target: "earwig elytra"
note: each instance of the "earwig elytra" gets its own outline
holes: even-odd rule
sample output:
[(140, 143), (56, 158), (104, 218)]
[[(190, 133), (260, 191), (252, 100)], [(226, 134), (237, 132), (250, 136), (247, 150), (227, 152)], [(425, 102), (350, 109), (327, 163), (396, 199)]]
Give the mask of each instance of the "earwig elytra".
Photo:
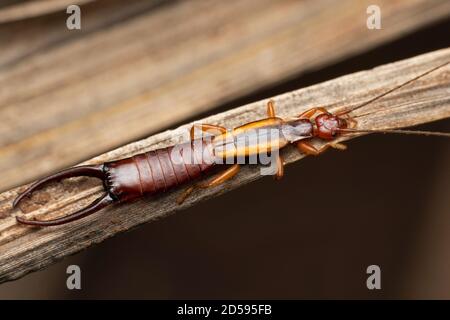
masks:
[[(194, 125), (190, 130), (191, 140), (181, 145), (168, 147), (140, 154), (127, 158), (98, 165), (89, 165), (70, 168), (35, 182), (14, 200), (13, 207), (17, 206), (22, 199), (44, 184), (49, 182), (77, 176), (88, 176), (102, 179), (106, 194), (85, 208), (67, 216), (50, 220), (30, 220), (18, 216), (17, 221), (24, 224), (39, 226), (51, 226), (64, 224), (89, 215), (115, 202), (122, 203), (141, 197), (165, 192), (175, 187), (196, 179), (213, 167), (222, 164), (216, 159), (226, 159), (257, 154), (261, 152), (275, 152), (290, 144), (294, 144), (300, 152), (309, 155), (319, 155), (330, 147), (345, 151), (346, 146), (333, 140), (342, 134), (368, 132), (397, 133), (445, 136), (450, 138), (450, 133), (444, 133), (404, 130), (379, 130), (356, 128), (357, 122), (349, 113), (369, 104), (398, 89), (450, 63), (447, 62), (371, 99), (356, 107), (334, 114), (321, 107), (312, 108), (291, 119), (283, 119), (276, 116), (274, 104), (272, 100), (267, 103), (267, 118), (244, 124), (229, 131), (225, 127), (209, 124)], [(182, 202), (195, 188), (208, 188), (217, 186), (230, 179), (239, 172), (240, 164), (235, 163), (209, 181), (200, 182), (186, 189), (178, 201)], [(275, 130), (279, 139), (263, 144), (238, 146), (238, 141), (246, 138), (250, 131), (265, 132), (261, 129)], [(276, 161), (276, 178), (281, 178), (284, 173), (284, 166), (282, 157), (277, 152)], [(195, 129), (205, 132), (218, 131), (211, 139), (195, 139)], [(313, 137), (329, 142), (317, 150), (310, 142)], [(182, 150), (187, 150), (198, 161), (193, 163)], [(231, 140), (234, 148), (228, 149), (222, 147)]]

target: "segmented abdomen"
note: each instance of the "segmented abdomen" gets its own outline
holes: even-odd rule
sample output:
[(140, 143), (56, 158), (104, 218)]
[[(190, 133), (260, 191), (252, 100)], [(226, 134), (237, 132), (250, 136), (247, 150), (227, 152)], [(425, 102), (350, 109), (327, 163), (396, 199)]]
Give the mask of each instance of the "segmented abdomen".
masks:
[(105, 164), (106, 180), (106, 187), (112, 196), (116, 198), (120, 201), (128, 200), (142, 196), (163, 192), (176, 186), (198, 178), (202, 173), (210, 168), (215, 164), (211, 142), (200, 140), (194, 140), (194, 141), (178, 145), (160, 149), (136, 155), (132, 157), (108, 163)]

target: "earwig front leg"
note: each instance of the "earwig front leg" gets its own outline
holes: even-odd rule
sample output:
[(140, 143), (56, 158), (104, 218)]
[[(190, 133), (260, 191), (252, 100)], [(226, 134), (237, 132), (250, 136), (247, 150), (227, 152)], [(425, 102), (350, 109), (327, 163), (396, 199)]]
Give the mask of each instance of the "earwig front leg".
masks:
[(320, 112), (325, 113), (329, 113), (325, 108), (321, 107), (315, 107), (308, 110), (307, 110), (298, 116), (300, 118), (310, 119), (313, 115), (319, 111)]
[(194, 140), (195, 136), (195, 129), (198, 129), (202, 131), (203, 132), (209, 132), (214, 130), (221, 134), (223, 134), (227, 132), (227, 129), (221, 126), (214, 125), (208, 124), (195, 124), (191, 127), (190, 132), (190, 136), (191, 140)]
[(348, 125), (348, 128), (356, 128), (357, 124), (357, 121), (351, 117), (347, 114), (343, 115), (342, 118), (346, 120)]
[(329, 146), (335, 149), (343, 151), (347, 149), (347, 146), (341, 143), (332, 143), (328, 144), (331, 145)]
[(217, 186), (223, 183), (232, 178), (239, 172), (240, 168), (239, 164), (234, 164), (223, 172), (218, 175), (211, 180), (207, 182), (201, 182), (192, 186), (185, 190), (181, 196), (177, 199), (177, 204), (182, 204), (186, 199), (195, 189), (200, 188), (204, 189)]
[(273, 100), (269, 100), (267, 104), (267, 114), (269, 118), (272, 118), (276, 117), (275, 113), (274, 102)]
[(318, 149), (311, 144), (311, 143), (305, 141), (301, 141), (296, 144), (296, 145), (299, 151), (307, 155), (312, 155), (316, 156), (324, 152), (330, 147), (337, 149), (342, 151), (347, 149), (347, 148), (344, 144), (340, 143), (329, 143), (324, 145), (320, 148)]

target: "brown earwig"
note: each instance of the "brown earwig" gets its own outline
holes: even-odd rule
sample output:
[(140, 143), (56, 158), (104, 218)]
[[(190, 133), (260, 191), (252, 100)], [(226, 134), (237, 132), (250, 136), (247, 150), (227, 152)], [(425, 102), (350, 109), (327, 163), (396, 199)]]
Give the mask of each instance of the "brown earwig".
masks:
[[(136, 155), (131, 157), (98, 165), (89, 165), (70, 168), (37, 181), (15, 199), (13, 203), (14, 209), (21, 200), (46, 183), (77, 176), (87, 176), (102, 179), (106, 194), (92, 203), (87, 207), (64, 217), (48, 220), (32, 220), (17, 216), (17, 221), (24, 224), (38, 226), (52, 226), (64, 224), (87, 216), (113, 203), (123, 203), (144, 196), (148, 196), (164, 192), (197, 179), (213, 167), (224, 163), (224, 160), (255, 155), (262, 153), (274, 153), (289, 144), (294, 144), (300, 152), (309, 155), (319, 155), (330, 147), (342, 150), (346, 149), (345, 145), (333, 141), (338, 135), (353, 133), (393, 133), (431, 135), (450, 137), (450, 133), (403, 130), (377, 130), (356, 128), (357, 121), (347, 114), (369, 104), (394, 91), (450, 63), (449, 61), (430, 70), (365, 102), (358, 106), (334, 115), (323, 108), (312, 108), (294, 118), (286, 120), (275, 116), (273, 100), (267, 103), (267, 118), (242, 125), (230, 131), (223, 127), (209, 124), (194, 125), (190, 130), (191, 141), (180, 145), (168, 147)], [(188, 188), (179, 199), (179, 203), (183, 202), (188, 195), (197, 188), (205, 188), (214, 187), (232, 178), (239, 172), (240, 163), (235, 163), (210, 181), (198, 183)], [(283, 161), (280, 155), (276, 152), (276, 179), (283, 177)], [(313, 137), (331, 142), (317, 150), (310, 142)], [(195, 129), (210, 133), (217, 131), (210, 139), (203, 138), (195, 139)], [(247, 139), (251, 133), (256, 131), (257, 139), (255, 144), (240, 144), (237, 142)], [(276, 139), (265, 139), (269, 129), (277, 132)]]

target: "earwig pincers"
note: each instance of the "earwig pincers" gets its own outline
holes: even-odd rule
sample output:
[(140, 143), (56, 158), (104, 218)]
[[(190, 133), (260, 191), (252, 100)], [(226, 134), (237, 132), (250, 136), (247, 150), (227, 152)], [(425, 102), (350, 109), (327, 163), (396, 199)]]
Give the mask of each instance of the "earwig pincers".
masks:
[[(450, 63), (446, 62), (356, 107), (334, 114), (322, 107), (312, 108), (291, 119), (283, 119), (276, 116), (273, 100), (267, 102), (267, 118), (244, 124), (229, 131), (225, 127), (209, 124), (195, 124), (190, 131), (191, 140), (185, 143), (135, 155), (131, 157), (98, 165), (86, 165), (67, 169), (42, 179), (32, 184), (14, 200), (13, 207), (17, 206), (22, 199), (30, 195), (44, 184), (72, 177), (85, 176), (101, 179), (106, 193), (85, 208), (63, 217), (49, 220), (32, 220), (17, 216), (17, 221), (23, 224), (38, 226), (52, 226), (64, 224), (87, 216), (113, 203), (123, 203), (145, 196), (149, 196), (164, 192), (197, 179), (208, 172), (211, 168), (222, 165), (228, 168), (208, 181), (198, 182), (187, 188), (178, 200), (181, 204), (195, 189), (215, 187), (232, 178), (239, 172), (240, 164), (236, 162), (230, 166), (226, 160), (254, 156), (263, 153), (276, 154), (276, 168), (275, 177), (280, 179), (284, 172), (284, 162), (277, 151), (292, 143), (300, 152), (307, 155), (319, 155), (330, 147), (345, 151), (346, 146), (333, 140), (342, 134), (369, 133), (373, 132), (430, 135), (450, 137), (450, 133), (428, 132), (422, 131), (356, 128), (357, 122), (349, 113), (369, 104), (386, 95)], [(313, 137), (329, 142), (319, 149), (309, 142)], [(195, 139), (195, 129), (214, 134), (205, 137)], [(276, 139), (269, 137), (267, 133), (276, 131)]]

